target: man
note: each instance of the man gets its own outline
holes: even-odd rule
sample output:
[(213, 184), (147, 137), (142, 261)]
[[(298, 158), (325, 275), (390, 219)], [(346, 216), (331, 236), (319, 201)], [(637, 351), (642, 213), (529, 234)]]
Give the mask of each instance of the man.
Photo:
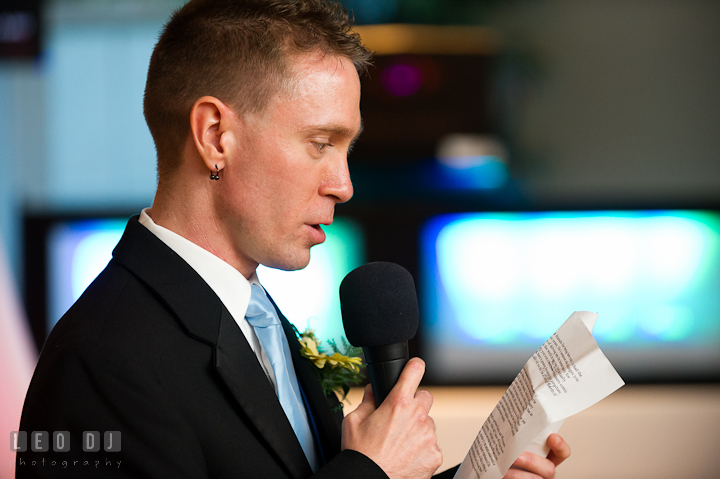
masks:
[[(158, 154), (158, 190), (152, 207), (131, 220), (108, 266), (56, 326), (43, 349), (24, 407), (21, 431), (46, 431), (54, 447), (56, 433), (68, 432), (70, 451), (25, 452), (18, 454), (17, 477), (266, 477), (428, 478), (443, 462), (429, 413), (433, 398), (427, 391), (416, 391), (425, 368), (420, 359), (411, 360), (387, 400), (376, 409), (369, 388), (359, 408), (343, 420), (331, 411), (338, 399), (324, 396), (309, 363), (301, 358), (290, 324), (270, 304), (254, 273), (259, 264), (282, 269), (300, 269), (309, 263), (310, 248), (326, 239), (321, 227), (332, 222), (335, 205), (352, 197), (346, 154), (361, 130), (359, 73), (366, 67), (371, 56), (351, 31), (343, 8), (320, 0), (267, 2), (263, 1), (194, 0), (174, 14), (162, 33), (151, 59), (145, 95), (145, 114)], [(529, 455), (516, 465), (549, 478), (570, 451), (559, 436), (553, 436), (551, 459)], [(84, 452), (91, 431), (104, 442), (99, 452)], [(285, 335), (265, 335), (278, 319)], [(119, 451), (106, 443), (120, 439)], [(516, 468), (510, 474), (536, 475)], [(261, 315), (269, 324), (256, 322)]]

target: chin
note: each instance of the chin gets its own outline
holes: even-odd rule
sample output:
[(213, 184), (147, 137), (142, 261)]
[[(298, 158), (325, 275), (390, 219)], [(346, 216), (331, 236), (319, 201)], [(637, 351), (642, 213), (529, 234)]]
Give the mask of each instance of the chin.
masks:
[(262, 262), (261, 264), (271, 268), (287, 271), (303, 270), (310, 262), (309, 250), (306, 255), (299, 255), (278, 259), (277, 257), (274, 261)]

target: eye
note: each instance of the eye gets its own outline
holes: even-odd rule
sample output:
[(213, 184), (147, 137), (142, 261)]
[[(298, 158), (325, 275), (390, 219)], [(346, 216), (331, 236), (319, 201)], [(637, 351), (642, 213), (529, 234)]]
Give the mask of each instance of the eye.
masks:
[(331, 147), (332, 145), (333, 144), (320, 142), (316, 142), (314, 143), (318, 151), (322, 152), (323, 151), (328, 147)]

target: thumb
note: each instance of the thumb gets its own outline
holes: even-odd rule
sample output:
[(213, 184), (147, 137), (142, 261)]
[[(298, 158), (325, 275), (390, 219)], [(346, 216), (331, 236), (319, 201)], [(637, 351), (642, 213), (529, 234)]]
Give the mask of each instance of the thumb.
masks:
[(376, 407), (375, 405), (373, 392), (371, 383), (365, 387), (364, 393), (361, 404), (351, 413), (359, 418), (359, 422), (363, 422), (367, 417), (375, 411)]

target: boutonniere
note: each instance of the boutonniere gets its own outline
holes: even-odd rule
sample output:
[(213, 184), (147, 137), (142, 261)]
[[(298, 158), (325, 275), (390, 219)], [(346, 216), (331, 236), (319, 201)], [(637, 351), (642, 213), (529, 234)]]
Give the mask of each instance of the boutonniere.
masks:
[(300, 352), (302, 356), (310, 360), (321, 383), (325, 394), (337, 393), (340, 399), (340, 410), (351, 385), (360, 384), (365, 377), (361, 370), (362, 366), (361, 349), (350, 345), (343, 336), (342, 341), (342, 352), (334, 340), (329, 340), (328, 344), (332, 350), (332, 354), (325, 351), (312, 329), (307, 329), (301, 333), (297, 331), (302, 348)]

